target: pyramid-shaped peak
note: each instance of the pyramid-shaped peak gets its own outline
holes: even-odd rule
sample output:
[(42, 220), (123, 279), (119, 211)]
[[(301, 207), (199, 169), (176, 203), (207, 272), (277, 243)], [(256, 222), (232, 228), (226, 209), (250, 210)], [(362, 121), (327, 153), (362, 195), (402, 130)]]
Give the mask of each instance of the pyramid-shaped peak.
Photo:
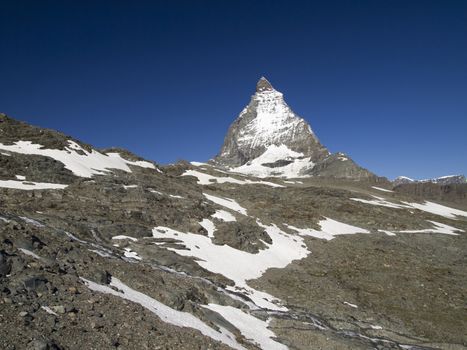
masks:
[(270, 82), (264, 77), (264, 76), (260, 78), (256, 86), (256, 92), (270, 91), (274, 91), (274, 89)]

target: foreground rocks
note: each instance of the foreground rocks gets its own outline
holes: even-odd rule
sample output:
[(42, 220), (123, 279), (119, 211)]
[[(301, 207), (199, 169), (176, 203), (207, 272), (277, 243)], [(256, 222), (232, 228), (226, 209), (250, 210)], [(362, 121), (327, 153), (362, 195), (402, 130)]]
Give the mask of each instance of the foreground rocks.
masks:
[[(467, 280), (466, 241), (467, 221), (465, 216), (446, 216), (418, 209), (406, 203), (424, 203), (424, 198), (407, 191), (393, 191), (387, 182), (338, 180), (333, 178), (261, 179), (226, 173), (210, 165), (193, 166), (187, 163), (151, 168), (130, 166), (131, 171), (114, 170), (88, 178), (76, 176), (53, 158), (11, 152), (0, 156), (2, 181), (17, 180), (16, 174), (25, 174), (29, 181), (63, 183), (69, 186), (59, 190), (31, 190), (0, 188), (0, 349), (229, 349), (228, 345), (203, 334), (195, 328), (175, 326), (140, 303), (123, 298), (120, 290), (111, 283), (117, 279), (134, 290), (171, 308), (192, 315), (214, 330), (228, 331), (240, 346), (247, 349), (270, 348), (258, 343), (230, 318), (206, 308), (211, 304), (230, 307), (261, 322), (268, 320), (268, 329), (275, 335), (268, 338), (277, 348), (304, 349), (426, 349), (463, 349), (467, 347), (465, 305)], [(302, 241), (309, 254), (281, 268), (270, 268), (258, 279), (247, 281), (249, 286), (279, 299), (276, 310), (254, 307), (247, 291), (234, 288), (235, 281), (190, 255), (182, 239), (187, 232), (209, 241), (213, 247), (230, 247), (243, 254), (263, 254), (274, 243), (265, 226), (277, 227), (283, 236)], [(368, 232), (333, 236), (331, 240), (298, 234), (296, 229), (321, 230), (320, 223), (326, 217)], [(21, 127), (14, 126), (0, 142), (6, 144), (26, 136), (40, 142), (40, 129), (28, 129), (14, 136)], [(155, 227), (177, 230), (179, 238), (154, 238), (153, 231)], [(464, 201), (442, 196), (440, 204), (465, 211), (467, 206)], [(200, 184), (200, 178), (185, 175), (190, 169), (215, 179), (207, 184)], [(458, 229), (448, 234), (436, 233), (432, 221)], [(49, 147), (65, 147), (67, 138), (53, 134)], [(118, 295), (91, 290), (86, 280), (110, 289)], [(138, 157), (119, 150), (128, 160), (137, 161)], [(207, 194), (223, 201), (227, 207), (208, 199)], [(377, 199), (387, 206), (369, 204)], [(210, 220), (214, 230), (203, 220)]]

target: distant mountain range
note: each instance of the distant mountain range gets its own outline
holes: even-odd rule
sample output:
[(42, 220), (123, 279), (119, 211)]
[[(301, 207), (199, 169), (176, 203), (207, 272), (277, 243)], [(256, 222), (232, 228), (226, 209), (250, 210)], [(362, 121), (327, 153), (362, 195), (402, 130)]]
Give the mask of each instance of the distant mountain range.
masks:
[(463, 184), (467, 183), (465, 175), (447, 175), (449, 176), (444, 176), (430, 179), (416, 180), (408, 177), (402, 176), (397, 177), (392, 183), (396, 186), (404, 184), (425, 183), (431, 183), (443, 185), (458, 184)]

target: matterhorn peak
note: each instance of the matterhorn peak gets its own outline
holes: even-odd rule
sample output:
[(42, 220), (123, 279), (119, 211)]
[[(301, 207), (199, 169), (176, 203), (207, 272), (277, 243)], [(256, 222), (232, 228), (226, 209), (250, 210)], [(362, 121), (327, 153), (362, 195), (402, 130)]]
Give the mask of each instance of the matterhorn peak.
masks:
[(310, 167), (316, 161), (323, 159), (330, 154), (326, 148), (321, 145), (307, 122), (292, 111), (285, 101), (282, 93), (275, 90), (267, 79), (262, 76), (256, 86), (256, 92), (252, 97), (249, 104), (245, 107), (230, 127), (220, 154), (215, 159), (216, 163), (230, 167), (239, 167), (263, 155), (268, 159), (262, 161), (274, 163), (279, 158), (306, 158), (310, 160)]
[(249, 103), (241, 112), (237, 118), (231, 125), (226, 136), (220, 153), (213, 159), (213, 163), (227, 168), (231, 171), (262, 177), (272, 176), (295, 177), (323, 175), (337, 177), (356, 178), (372, 176), (369, 172), (357, 166), (346, 156), (338, 154), (332, 156), (329, 152), (319, 141), (309, 124), (295, 113), (286, 103), (282, 93), (274, 89), (272, 85), (265, 77), (261, 77), (256, 86), (256, 91)]
[(256, 88), (256, 92), (273, 91), (275, 90), (269, 81), (263, 76), (262, 76), (257, 83)]

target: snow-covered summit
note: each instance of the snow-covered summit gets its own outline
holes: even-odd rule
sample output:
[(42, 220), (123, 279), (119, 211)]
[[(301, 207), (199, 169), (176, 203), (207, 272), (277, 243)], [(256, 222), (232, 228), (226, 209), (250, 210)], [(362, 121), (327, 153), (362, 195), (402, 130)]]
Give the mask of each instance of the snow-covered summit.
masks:
[(242, 111), (230, 127), (220, 153), (214, 160), (219, 163), (231, 166), (240, 166), (260, 156), (272, 145), (279, 146), (284, 145), (292, 151), (300, 153), (314, 161), (325, 158), (329, 153), (326, 148), (321, 145), (307, 122), (292, 111), (285, 101), (282, 93), (276, 90), (266, 78), (262, 77), (256, 85), (256, 90), (249, 103)]

